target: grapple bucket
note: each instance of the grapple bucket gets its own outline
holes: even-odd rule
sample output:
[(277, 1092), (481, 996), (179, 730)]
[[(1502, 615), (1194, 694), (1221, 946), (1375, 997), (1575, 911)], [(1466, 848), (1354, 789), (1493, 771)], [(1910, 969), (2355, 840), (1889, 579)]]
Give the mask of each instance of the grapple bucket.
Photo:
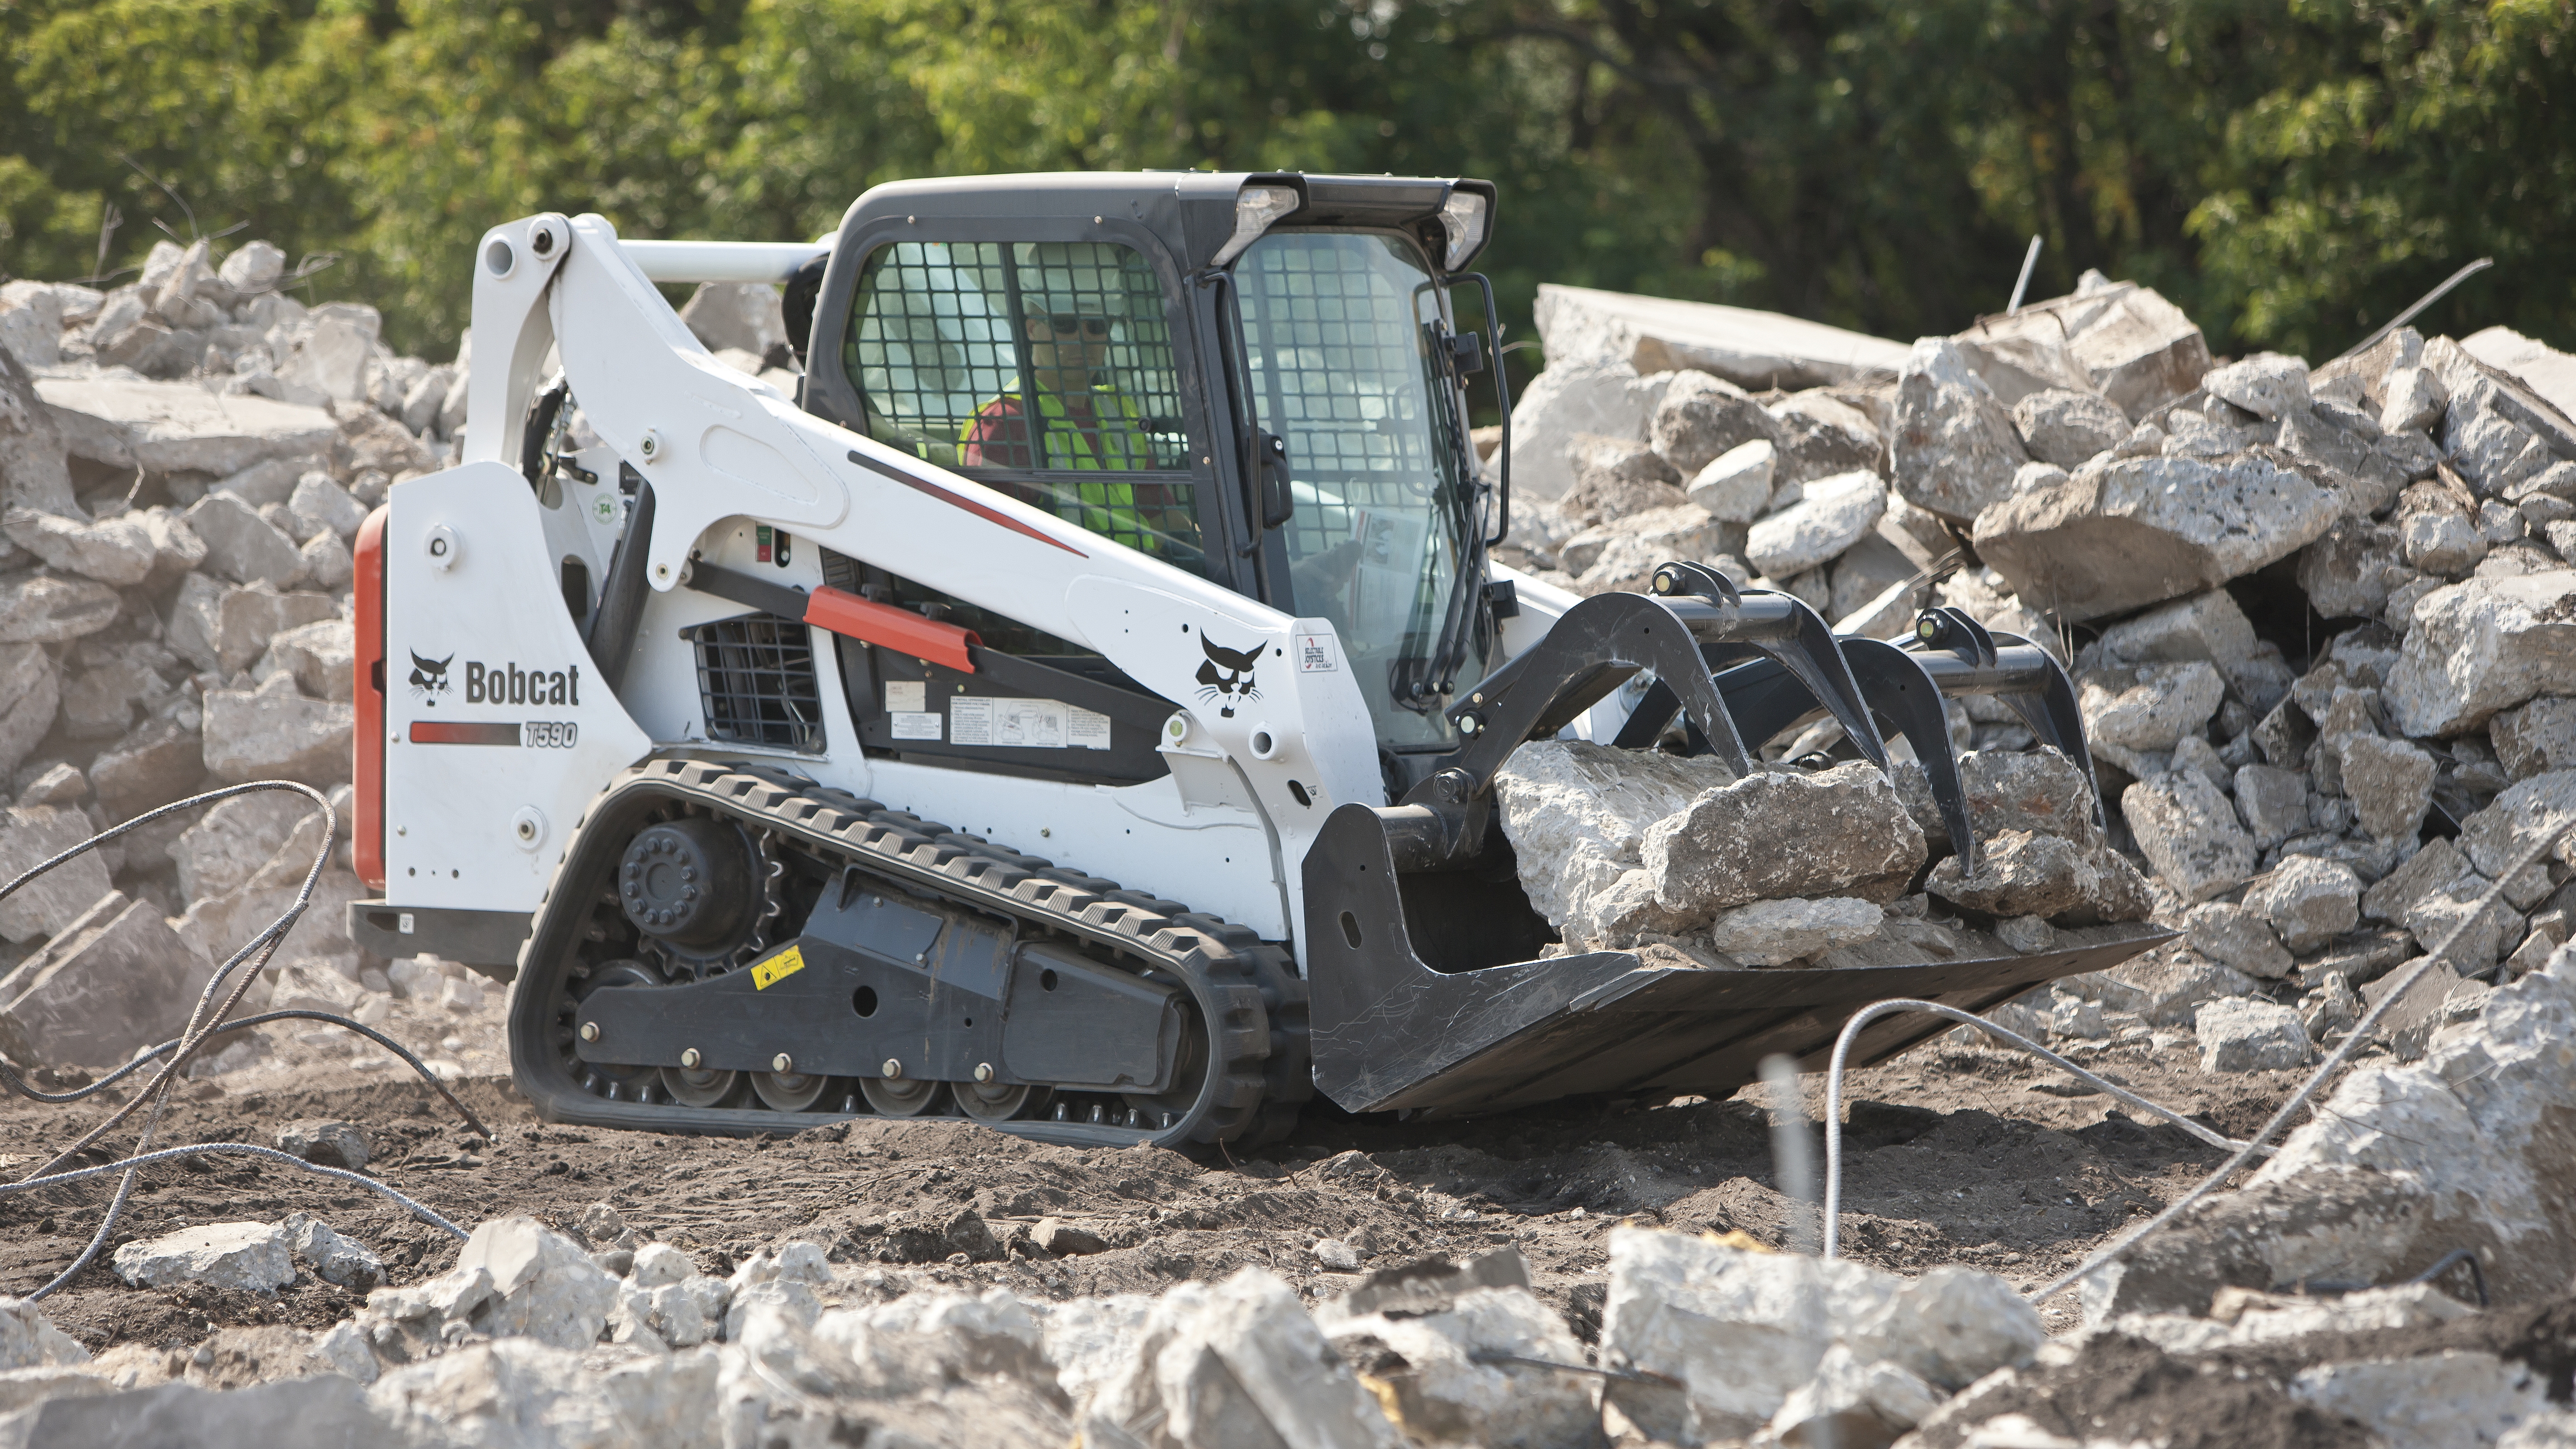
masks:
[[(1335, 810), (1305, 862), (1306, 934), (1313, 1068), (1317, 1088), (1344, 1108), (1460, 1116), (1584, 1094), (1725, 1096), (1756, 1077), (1759, 1060), (1778, 1052), (1820, 1069), (1842, 1024), (1863, 1005), (1897, 996), (1927, 999), (1969, 1010), (1985, 1010), (2050, 979), (2110, 967), (2173, 936), (2149, 924), (2065, 931), (2068, 948), (2029, 956), (1968, 932), (1976, 947), (1956, 957), (1798, 969), (1716, 970), (1650, 965), (1632, 952), (1598, 952), (1532, 959), (1487, 954), (1512, 944), (1512, 912), (1523, 918), (1518, 944), (1533, 958), (1545, 935), (1514, 881), (1469, 873), (1400, 874), (1378, 810), (1351, 803)], [(1941, 1018), (1917, 1013), (1883, 1017), (1861, 1035), (1854, 1061), (1880, 1061), (1946, 1028)], [(1863, 958), (1879, 949), (1866, 946), (1840, 954)], [(1509, 964), (1468, 966), (1478, 956)]]
[[(2063, 932), (2063, 949), (2024, 956), (1982, 932), (1922, 933), (1920, 947), (1896, 943), (1902, 932), (1832, 953), (1829, 965), (1805, 969), (1706, 969), (1655, 964), (1628, 950), (1545, 956), (1553, 937), (1524, 894), (1491, 806), (1491, 778), (1520, 743), (1550, 737), (1641, 669), (1657, 679), (1615, 744), (1649, 748), (1677, 713), (1685, 714), (1693, 743), (1749, 771), (1748, 750), (1809, 715), (1831, 715), (1861, 755), (1885, 769), (1884, 733), (1905, 735), (1925, 764), (1954, 844), (1974, 857), (1975, 839), (1941, 707), (1941, 694), (1992, 693), (2008, 698), (2041, 737), (2090, 770), (2071, 686), (2046, 652), (1944, 610), (1927, 613), (1909, 647), (1837, 636), (1791, 595), (1739, 590), (1705, 567), (1668, 563), (1656, 572), (1654, 596), (1609, 593), (1579, 602), (1537, 644), (1491, 675), (1451, 712), (1469, 743), (1395, 807), (1348, 804), (1335, 809), (1303, 863), (1305, 941), (1315, 1084), (1344, 1108), (1459, 1115), (1582, 1095), (1724, 1095), (1756, 1077), (1760, 1060), (1779, 1053), (1819, 1067), (1845, 1021), (1865, 1004), (1900, 996), (1982, 1011), (2054, 978), (2106, 968), (2173, 937), (2154, 925), (2114, 925)], [(1858, 1061), (1878, 1061), (1944, 1028), (1943, 1019), (1915, 1013), (1880, 1019), (1860, 1036)]]

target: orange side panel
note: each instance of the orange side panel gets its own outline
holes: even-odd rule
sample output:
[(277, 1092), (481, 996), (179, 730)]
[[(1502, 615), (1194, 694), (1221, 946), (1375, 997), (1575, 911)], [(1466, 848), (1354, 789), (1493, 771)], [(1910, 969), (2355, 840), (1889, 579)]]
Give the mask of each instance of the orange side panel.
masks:
[(357, 874), (364, 884), (380, 893), (386, 886), (384, 814), (384, 761), (386, 744), (384, 536), (389, 508), (380, 505), (369, 515), (358, 532), (354, 563), (354, 748), (353, 779), (355, 815), (353, 842)]
[(970, 630), (826, 586), (810, 592), (804, 622), (831, 632), (877, 645), (964, 672), (976, 672), (968, 646), (980, 646), (980, 638)]

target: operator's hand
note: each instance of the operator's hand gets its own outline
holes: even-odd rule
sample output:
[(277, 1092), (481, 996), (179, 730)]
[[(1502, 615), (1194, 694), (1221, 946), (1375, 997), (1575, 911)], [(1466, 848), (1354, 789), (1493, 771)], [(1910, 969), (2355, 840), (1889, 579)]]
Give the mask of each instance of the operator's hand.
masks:
[(1346, 540), (1322, 552), (1298, 561), (1291, 566), (1291, 578), (1300, 610), (1311, 614), (1319, 610), (1326, 600), (1335, 599), (1355, 575), (1361, 544), (1356, 540)]

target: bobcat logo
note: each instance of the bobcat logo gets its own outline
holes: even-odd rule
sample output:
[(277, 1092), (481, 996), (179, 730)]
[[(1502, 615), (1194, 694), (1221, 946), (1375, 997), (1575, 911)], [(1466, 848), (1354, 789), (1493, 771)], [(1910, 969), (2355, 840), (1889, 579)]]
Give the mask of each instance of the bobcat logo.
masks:
[(410, 651), (414, 667), (408, 681), (412, 697), (433, 708), (439, 695), (448, 692), (453, 688), (446, 673), (455, 656), (436, 661), (429, 661), (415, 651)]
[(1195, 677), (1204, 688), (1198, 691), (1201, 698), (1212, 702), (1223, 698), (1220, 715), (1229, 719), (1235, 715), (1235, 704), (1260, 697), (1253, 673), (1261, 654), (1259, 643), (1247, 652), (1223, 648), (1202, 633), (1201, 640), (1206, 657)]

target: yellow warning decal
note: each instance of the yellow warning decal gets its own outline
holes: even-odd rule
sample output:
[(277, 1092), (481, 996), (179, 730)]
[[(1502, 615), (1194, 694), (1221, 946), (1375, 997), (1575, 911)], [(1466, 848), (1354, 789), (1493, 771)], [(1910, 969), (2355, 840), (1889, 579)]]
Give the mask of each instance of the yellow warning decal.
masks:
[(804, 969), (806, 962), (799, 947), (791, 946), (779, 954), (754, 964), (751, 971), (756, 990), (765, 990), (775, 983)]

